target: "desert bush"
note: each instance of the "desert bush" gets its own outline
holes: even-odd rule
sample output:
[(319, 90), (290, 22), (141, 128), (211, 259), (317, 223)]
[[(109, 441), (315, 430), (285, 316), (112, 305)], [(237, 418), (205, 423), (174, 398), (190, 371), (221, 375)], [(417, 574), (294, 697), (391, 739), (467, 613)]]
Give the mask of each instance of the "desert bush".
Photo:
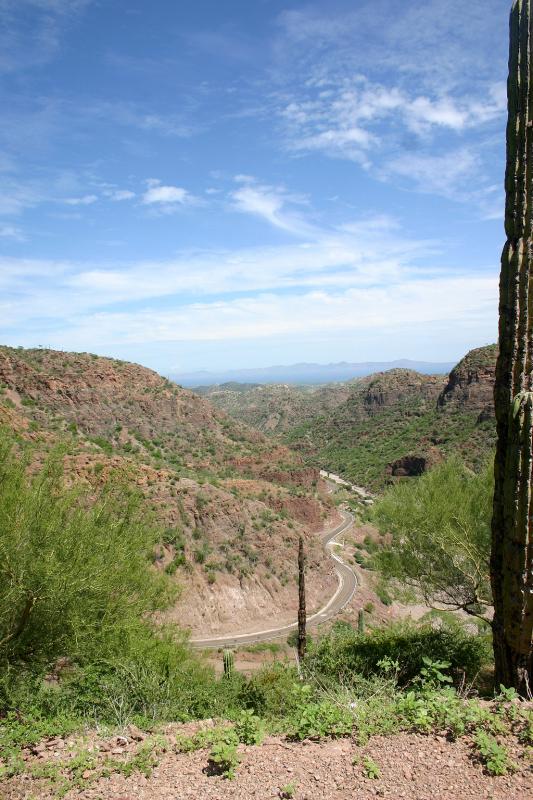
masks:
[(137, 636), (143, 637), (150, 624), (147, 617), (154, 611), (164, 608), (173, 598), (173, 590), (166, 576), (149, 568), (149, 560), (160, 534), (141, 514), (139, 498), (121, 485), (110, 485), (95, 498), (81, 488), (65, 488), (61, 451), (54, 452), (38, 472), (29, 471), (32, 453), (16, 451), (7, 434), (0, 434), (0, 660), (9, 663), (50, 662), (59, 657), (88, 660), (124, 654)]
[(425, 659), (448, 662), (450, 675), (465, 674), (467, 679), (472, 679), (491, 658), (490, 639), (481, 633), (469, 633), (460, 623), (438, 621), (421, 623), (403, 622), (372, 629), (367, 634), (360, 634), (354, 629), (347, 626), (337, 627), (310, 647), (305, 663), (306, 672), (324, 684), (354, 685), (361, 682), (361, 678), (368, 678), (387, 671), (383, 665), (397, 665), (396, 671), (399, 684), (406, 684), (420, 674), (425, 666)]
[(271, 665), (264, 667), (251, 677), (243, 686), (238, 699), (243, 708), (253, 709), (259, 716), (280, 719), (290, 714), (298, 707), (298, 701), (293, 689), (298, 685), (298, 677), (296, 669), (281, 662), (276, 662)]
[(473, 473), (457, 460), (453, 459), (436, 467), (416, 480), (402, 482), (389, 489), (375, 507), (374, 518), (382, 532), (390, 535), (390, 543), (374, 557), (374, 561), (385, 577), (397, 579), (400, 584), (414, 587), (423, 597), (428, 604), (438, 603), (473, 614), (482, 614), (485, 606), (491, 603), (489, 574), (490, 532), (493, 486), (493, 470), (490, 464), (479, 474)]

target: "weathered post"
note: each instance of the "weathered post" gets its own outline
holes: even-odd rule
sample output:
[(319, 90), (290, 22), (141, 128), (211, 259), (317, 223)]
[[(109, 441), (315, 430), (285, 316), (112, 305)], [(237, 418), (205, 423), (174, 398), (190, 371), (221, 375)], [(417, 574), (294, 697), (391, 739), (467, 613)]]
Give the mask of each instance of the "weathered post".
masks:
[(298, 561), (299, 582), (298, 580), (299, 590), (298, 625), (298, 658), (300, 663), (304, 659), (305, 655), (307, 642), (306, 631), (306, 609), (305, 586), (305, 558), (303, 538), (300, 534), (299, 540)]
[(530, 695), (533, 676), (533, 544), (532, 528), (533, 342), (533, 282), (532, 265), (533, 253), (532, 222), (533, 200), (533, 60), (532, 0), (515, 0), (511, 10), (510, 26), (505, 227), (507, 240), (503, 251), (500, 282), (499, 325), (499, 353), (496, 372), (495, 399), (498, 438), (495, 465), (495, 488), (492, 532), (491, 577), (494, 606), (493, 631), (496, 685), (513, 687), (524, 696)]

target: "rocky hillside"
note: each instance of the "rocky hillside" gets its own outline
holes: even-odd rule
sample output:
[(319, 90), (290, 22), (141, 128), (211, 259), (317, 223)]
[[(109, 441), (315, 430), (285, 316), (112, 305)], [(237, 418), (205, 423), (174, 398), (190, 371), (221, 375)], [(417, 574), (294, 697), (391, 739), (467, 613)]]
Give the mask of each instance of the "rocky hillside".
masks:
[(439, 398), (438, 405), (442, 410), (468, 411), (477, 412), (480, 418), (494, 419), (494, 406), (493, 391), (497, 353), (497, 344), (471, 351), (458, 363), (451, 372), (447, 383)]
[(491, 450), (495, 439), (492, 393), (497, 347), (492, 345), (471, 351), (452, 371), (448, 378), (440, 375), (424, 375), (411, 370), (395, 369), (343, 384), (307, 388), (268, 386), (249, 388), (245, 391), (223, 387), (211, 388), (209, 395), (215, 403), (237, 419), (245, 420), (266, 432), (277, 432), (283, 441), (300, 452), (308, 463), (341, 474), (357, 484), (378, 488), (392, 478), (420, 474), (448, 454), (457, 453), (472, 467), (477, 467)]
[(301, 423), (327, 413), (350, 397), (351, 383), (334, 384), (322, 386), (302, 386), (283, 384), (268, 384), (262, 385), (228, 383), (209, 387), (199, 387), (193, 391), (206, 398), (216, 407), (226, 412), (234, 418), (268, 435), (278, 435), (285, 434)]
[(495, 441), (495, 426), (492, 393), (497, 348), (492, 346), (472, 351), (454, 368), (447, 380), (437, 376), (426, 376), (401, 370), (381, 374), (355, 384), (350, 398), (333, 410), (329, 416), (317, 418), (293, 430), (286, 440), (297, 447), (312, 463), (316, 462), (361, 484), (377, 488), (392, 478), (418, 475), (446, 456), (457, 453), (471, 468), (478, 468), (491, 451)]
[(317, 605), (336, 583), (315, 533), (335, 514), (317, 491), (318, 473), (287, 447), (267, 440), (264, 436), (212, 407), (208, 402), (141, 366), (91, 355), (1, 347), (0, 352), (0, 424), (33, 441), (39, 454), (61, 441), (67, 446), (66, 473), (69, 480), (102, 484), (114, 475), (136, 485), (146, 498), (146, 504), (165, 531), (154, 563), (174, 576), (183, 588), (182, 597), (172, 616), (199, 633), (232, 630), (241, 626), (295, 607), (296, 553), (298, 536), (301, 532), (308, 541), (311, 603)]

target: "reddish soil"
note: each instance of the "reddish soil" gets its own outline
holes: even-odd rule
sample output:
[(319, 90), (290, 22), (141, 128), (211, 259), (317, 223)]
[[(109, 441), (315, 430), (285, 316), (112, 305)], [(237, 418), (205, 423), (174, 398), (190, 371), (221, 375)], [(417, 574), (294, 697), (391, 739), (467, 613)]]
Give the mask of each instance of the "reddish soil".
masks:
[[(175, 733), (190, 730), (191, 725), (167, 730), (168, 750), (159, 755), (159, 760), (150, 777), (135, 773), (127, 777), (117, 773), (97, 780), (88, 787), (70, 790), (64, 797), (70, 800), (181, 800), (270, 798), (286, 797), (283, 788), (292, 785), (295, 800), (364, 800), (381, 796), (390, 800), (488, 800), (531, 800), (533, 796), (533, 773), (520, 748), (508, 739), (505, 744), (519, 767), (514, 773), (504, 777), (490, 777), (476, 760), (469, 740), (451, 743), (443, 737), (408, 734), (374, 738), (362, 748), (349, 739), (321, 742), (291, 743), (278, 737), (270, 737), (259, 747), (240, 745), (239, 750), (242, 760), (234, 780), (210, 774), (207, 749), (183, 755), (173, 751), (172, 743)], [(2, 798), (6, 800), (46, 800), (54, 796), (43, 780), (34, 779), (28, 773), (4, 782)], [(58, 750), (52, 749), (36, 755), (26, 754), (28, 764), (67, 760), (72, 742), (65, 742)], [(138, 745), (134, 741), (124, 747), (115, 739), (99, 746), (116, 757), (125, 759)], [(367, 778), (363, 764), (366, 758), (371, 759), (379, 769), (379, 778)]]

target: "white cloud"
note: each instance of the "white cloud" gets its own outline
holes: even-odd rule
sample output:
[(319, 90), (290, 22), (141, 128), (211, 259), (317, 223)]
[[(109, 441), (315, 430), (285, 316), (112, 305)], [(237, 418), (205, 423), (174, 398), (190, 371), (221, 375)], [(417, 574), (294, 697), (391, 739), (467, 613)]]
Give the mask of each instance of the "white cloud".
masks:
[(274, 227), (296, 235), (307, 236), (312, 233), (312, 228), (294, 207), (296, 205), (306, 205), (306, 199), (300, 196), (287, 193), (283, 187), (275, 187), (256, 184), (253, 176), (236, 176), (235, 180), (243, 184), (240, 188), (231, 193), (234, 208), (238, 211), (262, 218)]
[(378, 149), (392, 132), (400, 127), (423, 137), (437, 128), (457, 133), (485, 124), (503, 115), (506, 107), (500, 84), (490, 85), (485, 98), (454, 98), (450, 96), (438, 96), (414, 95), (398, 88), (371, 82), (359, 75), (345, 81), (340, 87), (334, 79), (322, 80), (318, 86), (312, 83), (304, 91), (306, 99), (298, 101), (294, 99), (280, 108), (280, 114), (287, 124), (288, 143), (291, 148), (299, 150), (321, 150), (326, 153), (359, 161), (370, 148)]
[(16, 215), (20, 214), (26, 209), (34, 207), (42, 200), (42, 196), (38, 188), (30, 184), (27, 184), (13, 180), (2, 181), (0, 196), (0, 215)]
[(245, 184), (252, 184), (256, 182), (256, 180), (254, 176), (246, 174), (238, 174), (234, 176), (234, 181), (238, 183)]
[(165, 207), (169, 209), (195, 202), (195, 198), (184, 188), (170, 185), (162, 185), (160, 181), (156, 179), (149, 179), (147, 182), (149, 189), (143, 194), (141, 202), (145, 205)]
[(346, 12), (337, 7), (334, 14), (317, 4), (281, 12), (278, 18), (279, 34), (275, 47), (280, 76), (304, 75), (322, 77), (323, 72), (381, 74), (388, 71), (399, 82), (445, 93), (491, 80), (506, 69), (506, 37), (501, 35), (507, 24), (508, 8), (499, 0), (471, 0), (465, 4), (464, 0), (427, 0), (422, 4), (409, 0), (358, 0), (357, 4), (350, 4)]
[[(357, 336), (374, 331), (381, 336), (387, 330), (393, 339), (400, 330), (415, 339), (422, 327), (425, 332), (441, 328), (491, 330), (495, 323), (497, 291), (496, 270), (474, 272), (463, 269), (421, 267), (438, 249), (435, 243), (408, 238), (396, 222), (383, 216), (355, 220), (332, 231), (315, 229), (308, 239), (285, 245), (221, 251), (183, 252), (173, 260), (101, 264), (0, 259), (0, 327), (5, 341), (24, 318), (24, 344), (44, 340), (53, 346), (106, 351), (123, 344), (252, 340), (283, 336), (298, 337)], [(242, 199), (248, 213), (257, 213), (266, 219), (285, 213), (266, 193)], [(245, 184), (236, 191), (265, 189), (257, 184)]]
[[(276, 83), (270, 99), (280, 119), (284, 148), (298, 154), (321, 153), (329, 157), (351, 161), (381, 177), (394, 179), (399, 172), (383, 170), (385, 162), (407, 162), (413, 153), (428, 154), (450, 164), (457, 150), (479, 151), (476, 172), (462, 169), (465, 181), (475, 179), (482, 199), (488, 181), (493, 179), (495, 161), (494, 134), (502, 135), (506, 107), (505, 66), (506, 52), (505, 37), (495, 36), (501, 28), (494, 21), (499, 14), (505, 25), (500, 0), (473, 0), (465, 6), (463, 0), (429, 0), (422, 5), (409, 0), (361, 0), (355, 8), (330, 14), (315, 4), (283, 12), (278, 19), (279, 33), (274, 45)], [(415, 174), (413, 181), (403, 174), (404, 187), (419, 191), (422, 183)], [(452, 199), (473, 198), (471, 188), (465, 182)], [(452, 182), (458, 188), (461, 170), (455, 169)], [(426, 181), (424, 191), (431, 185)]]
[(81, 206), (89, 205), (93, 204), (98, 201), (98, 197), (93, 194), (88, 194), (81, 197), (65, 198), (63, 201), (65, 204), (73, 206)]
[[(81, 13), (93, 0), (2, 0), (0, 7), (3, 18), (3, 24), (0, 33), (0, 71), (9, 72), (28, 69), (45, 64), (54, 58), (59, 50), (65, 29), (71, 20)], [(31, 24), (27, 23), (31, 18)]]
[[(0, 268), (4, 293), (14, 293), (12, 307), (13, 319), (53, 318), (62, 316), (67, 308), (72, 313), (84, 313), (107, 304), (150, 302), (162, 298), (215, 295), (331, 287), (343, 288), (372, 286), (399, 280), (408, 280), (418, 273), (415, 261), (436, 251), (433, 243), (409, 239), (393, 222), (384, 218), (366, 218), (332, 232), (317, 231), (306, 241), (276, 246), (183, 253), (171, 260), (108, 264), (105, 268), (98, 264), (11, 259), (0, 259)], [(43, 277), (42, 285), (36, 278)]]

